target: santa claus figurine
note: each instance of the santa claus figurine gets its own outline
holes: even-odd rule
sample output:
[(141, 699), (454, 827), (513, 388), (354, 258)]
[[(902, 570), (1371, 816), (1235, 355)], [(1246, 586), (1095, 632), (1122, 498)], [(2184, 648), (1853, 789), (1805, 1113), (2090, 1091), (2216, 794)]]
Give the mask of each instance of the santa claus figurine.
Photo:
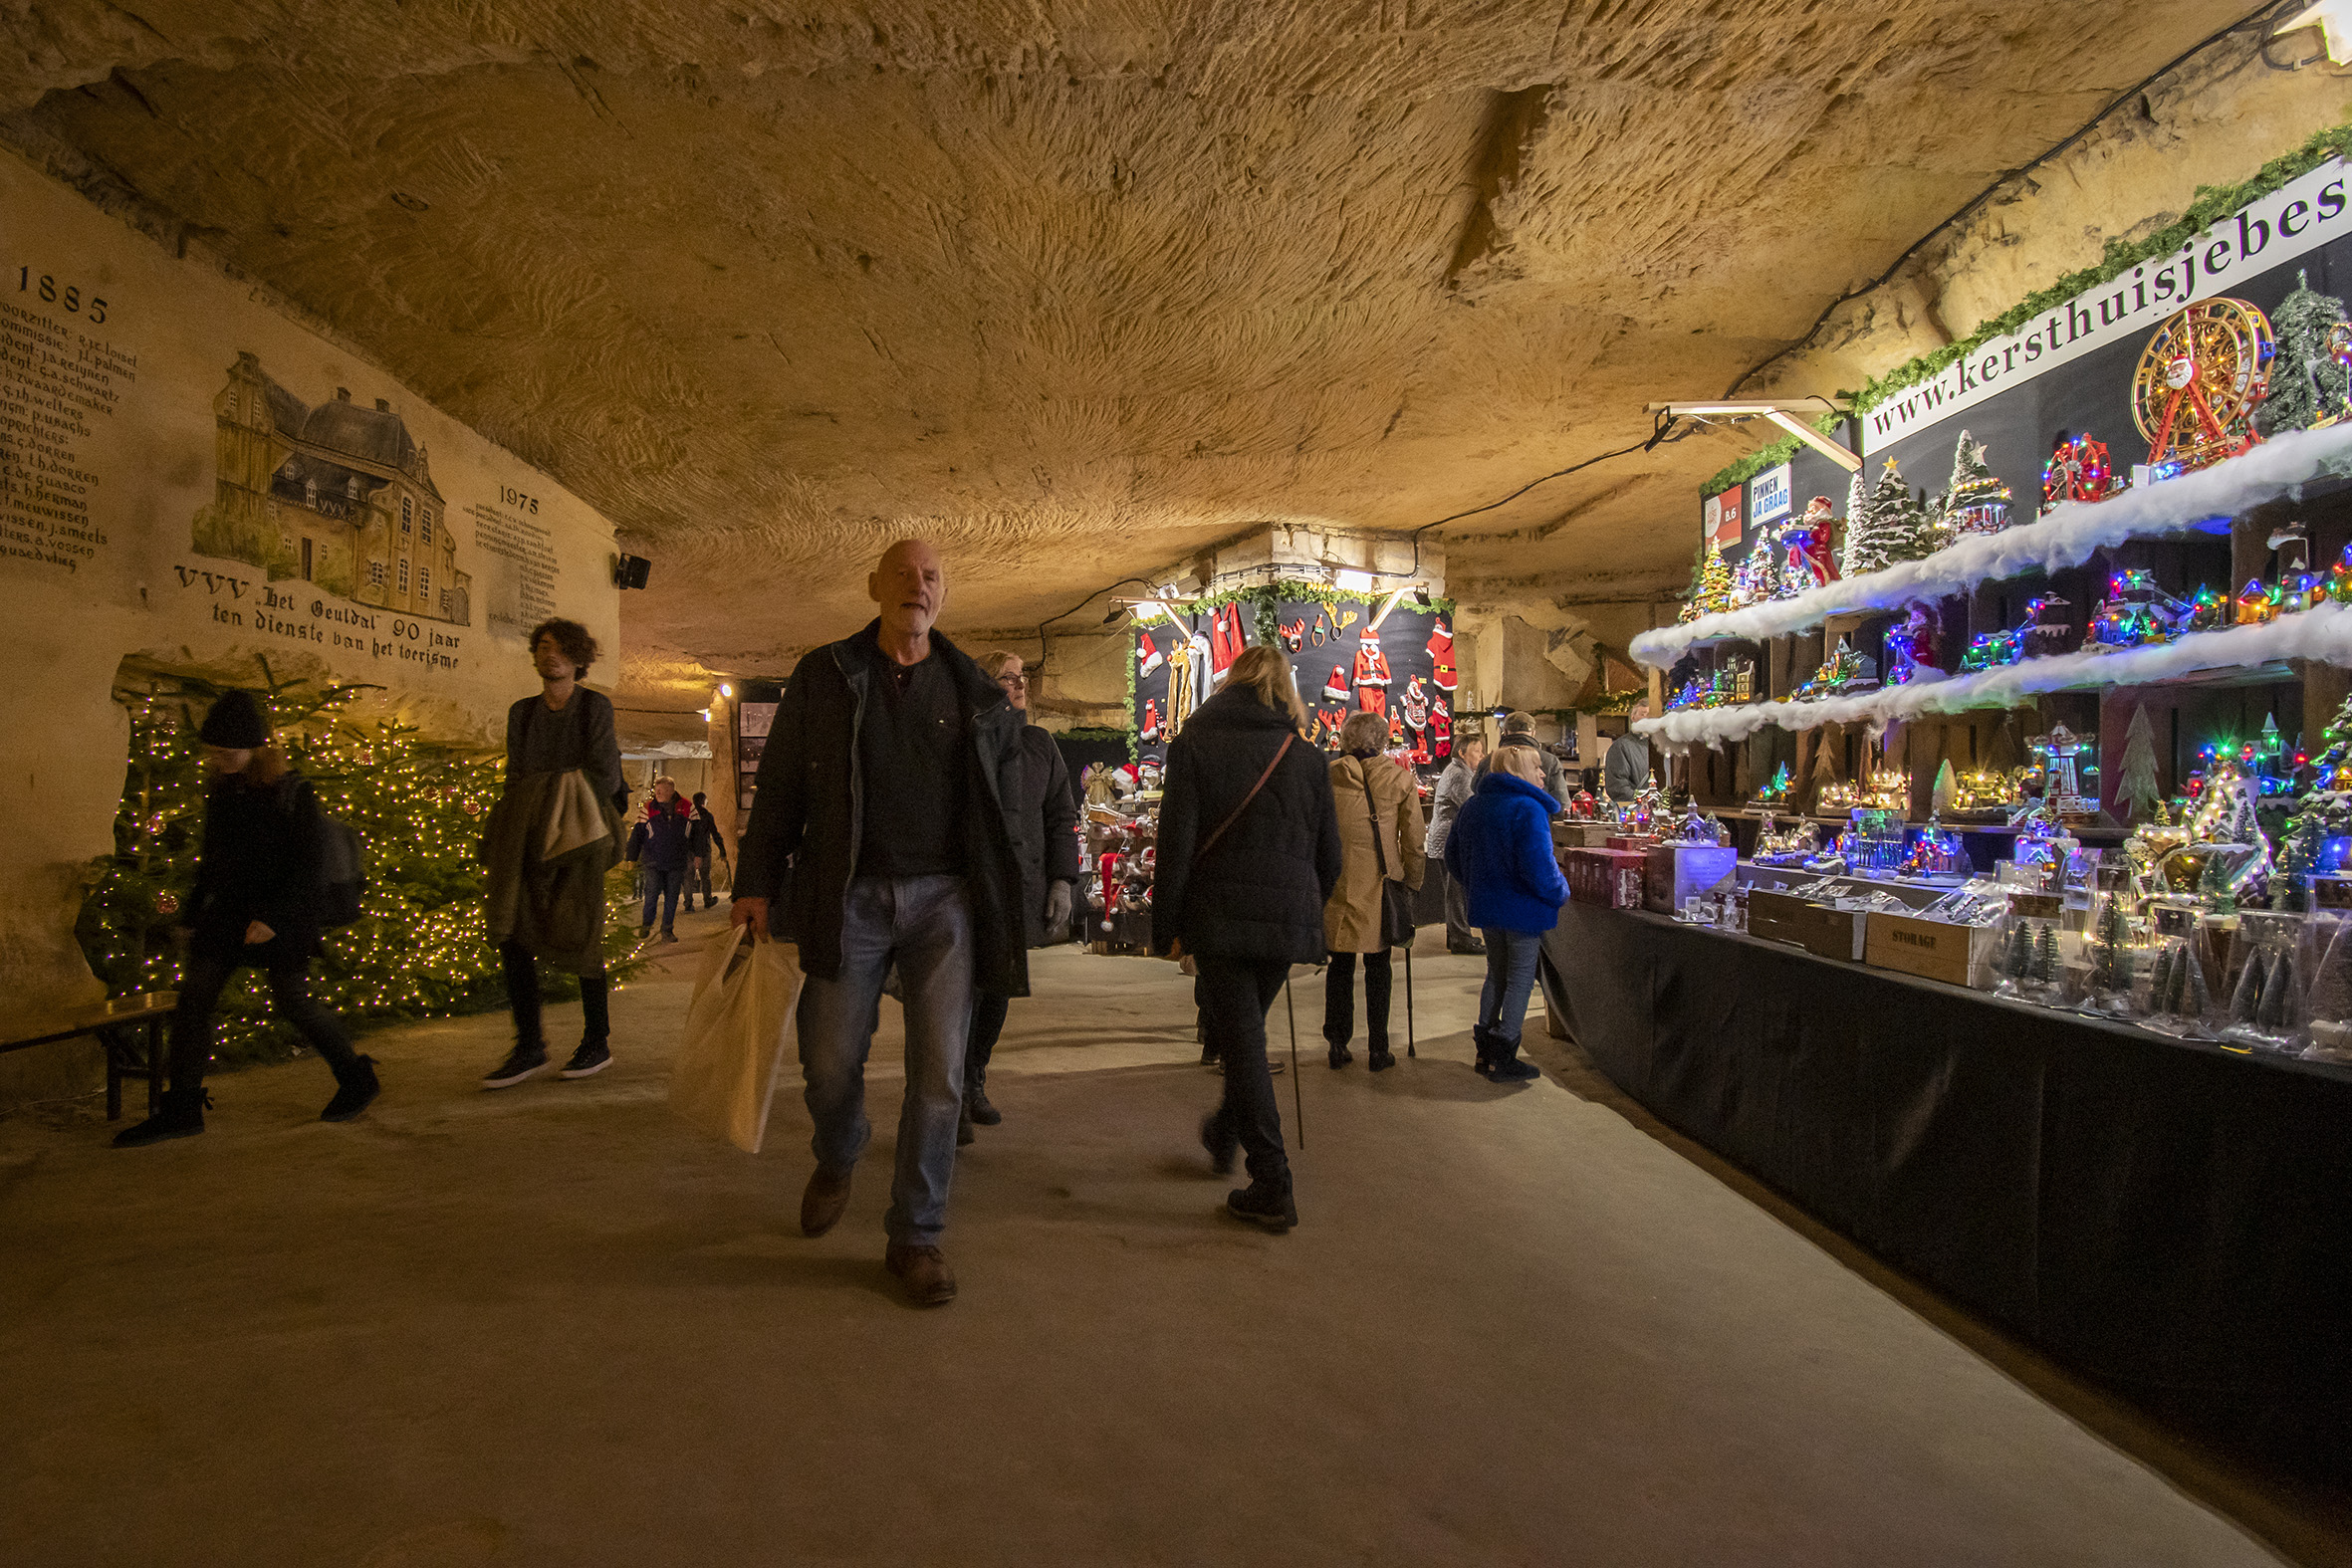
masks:
[(1834, 525), (1833, 507), (1829, 497), (1815, 496), (1810, 502), (1802, 518), (1785, 530), (1782, 536), (1787, 545), (1784, 579), (1797, 588), (1821, 585), (1840, 577), (1832, 553)]
[(1442, 615), (1435, 618), (1433, 628), (1427, 647), (1433, 662), (1432, 684), (1442, 691), (1450, 693), (1457, 689), (1457, 676), (1453, 656), (1453, 638), (1447, 619)]

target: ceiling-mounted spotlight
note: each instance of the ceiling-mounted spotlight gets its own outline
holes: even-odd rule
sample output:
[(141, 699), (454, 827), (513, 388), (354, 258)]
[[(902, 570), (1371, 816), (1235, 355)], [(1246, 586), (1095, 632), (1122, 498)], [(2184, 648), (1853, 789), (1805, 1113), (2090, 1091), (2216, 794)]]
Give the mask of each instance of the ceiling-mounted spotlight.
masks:
[(734, 695), (731, 684), (723, 683), (719, 689), (719, 694), (722, 699), (731, 699)]
[(1126, 612), (1125, 606), (1114, 603), (1106, 613), (1102, 620), (1101, 624), (1107, 626), (1116, 623)]
[(1426, 610), (1431, 607), (1431, 599), (1425, 587), (1415, 587), (1413, 591), (1413, 597), (1419, 609)]
[(612, 571), (613, 586), (618, 589), (642, 589), (646, 587), (651, 562), (645, 558), (625, 554), (614, 557)]

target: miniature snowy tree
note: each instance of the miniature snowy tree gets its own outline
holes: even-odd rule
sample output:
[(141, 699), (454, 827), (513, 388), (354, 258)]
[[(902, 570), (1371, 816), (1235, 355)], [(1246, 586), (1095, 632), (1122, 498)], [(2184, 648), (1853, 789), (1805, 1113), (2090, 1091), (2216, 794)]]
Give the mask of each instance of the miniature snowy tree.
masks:
[(2314, 777), (2311, 787), (2297, 799), (2297, 819), (2316, 818), (2323, 838), (2352, 832), (2352, 698), (2346, 699), (2322, 733), (2323, 750), (2312, 762)]
[(2230, 1017), (2232, 1024), (2250, 1028), (2255, 1026), (2259, 1015), (2264, 985), (2265, 959), (2260, 949), (2248, 952), (2231, 1001)]
[(2298, 272), (2298, 287), (2287, 295), (2270, 318), (2276, 336), (2276, 351), (2269, 370), (2266, 394), (2254, 418), (2257, 430), (2265, 439), (2343, 417), (2352, 406), (2352, 370), (2339, 355), (2339, 346), (2352, 337), (2352, 327), (2342, 302), (2309, 289), (2307, 272)]
[(1730, 568), (1723, 560), (1720, 549), (1711, 538), (1703, 548), (1694, 574), (1690, 598), (1681, 614), (1684, 620), (1694, 620), (1704, 615), (1726, 611), (1733, 607), (1734, 582)]
[(1964, 535), (1999, 533), (2007, 527), (2011, 492), (2007, 485), (1992, 473), (1986, 461), (1984, 445), (1965, 430), (1959, 436), (1949, 488), (1943, 500), (1941, 526), (1946, 540)]
[[(1848, 578), (1902, 561), (1925, 559), (1939, 547), (1937, 520), (1916, 502), (1894, 460), (1887, 461), (1877, 483), (1866, 497), (1860, 497), (1850, 509), (1841, 570)], [(1853, 489), (1860, 492), (1858, 474)]]
[(2032, 979), (2044, 987), (2056, 985), (2059, 971), (2059, 958), (2054, 923), (2039, 923), (2035, 934), (2032, 964)]
[(2294, 1025), (2294, 1007), (2299, 985), (2294, 953), (2289, 949), (2280, 954), (2266, 979), (2257, 1017), (2257, 1025), (2263, 1032), (2274, 1035), (2292, 1032)]
[(1956, 808), (1958, 797), (1957, 782), (1951, 762), (1947, 759), (1940, 764), (1931, 786), (1931, 811), (1938, 815)]
[(2312, 1019), (2337, 1020), (2352, 1019), (2352, 944), (2346, 941), (2344, 933), (2352, 928), (2352, 920), (2338, 925), (2316, 966), (2310, 991), (2308, 1012)]
[(2126, 820), (2153, 814), (2162, 801), (2152, 726), (2144, 703), (2137, 706), (2128, 730), (2116, 799)]

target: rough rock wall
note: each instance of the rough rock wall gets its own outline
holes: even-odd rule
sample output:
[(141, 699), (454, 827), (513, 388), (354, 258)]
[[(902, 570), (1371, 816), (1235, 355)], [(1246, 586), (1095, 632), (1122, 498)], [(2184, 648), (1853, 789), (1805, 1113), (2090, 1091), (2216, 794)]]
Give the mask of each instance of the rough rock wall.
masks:
[[(1695, 7), (1663, 0), (1202, 0), (1150, 9), (1100, 0), (832, 4), (417, 0), (159, 0), (132, 12), (96, 0), (0, 4), (0, 95), (13, 140), (313, 311), (435, 402), (570, 484), (656, 560), (652, 589), (630, 599), (628, 689), (638, 707), (695, 710), (721, 672), (769, 673), (862, 618), (862, 563), (900, 533), (939, 537), (956, 572), (950, 626), (1003, 626), (1267, 518), (1398, 531), (1447, 516), (1648, 432), (1644, 400), (1716, 393), (1999, 171), (2029, 157), (2223, 18), (2201, 0), (1825, 8), (1805, 0)], [(1561, 480), (1456, 530), (1458, 576), (1672, 570), (1687, 557), (1691, 488), (1745, 444), (1727, 433)]]

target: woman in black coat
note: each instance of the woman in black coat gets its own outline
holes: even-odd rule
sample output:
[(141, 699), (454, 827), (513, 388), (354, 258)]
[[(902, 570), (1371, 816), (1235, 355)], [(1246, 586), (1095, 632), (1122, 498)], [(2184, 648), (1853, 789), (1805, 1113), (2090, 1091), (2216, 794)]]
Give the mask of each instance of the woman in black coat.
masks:
[(1160, 813), (1152, 904), (1155, 949), (1193, 957), (1206, 1041), (1224, 1060), (1224, 1102), (1201, 1129), (1217, 1171), (1229, 1171), (1237, 1142), (1245, 1152), (1252, 1185), (1228, 1196), (1232, 1215), (1281, 1232), (1297, 1221), (1266, 1047), (1265, 1018), (1293, 964), (1320, 962), (1324, 955), (1323, 909), (1342, 872), (1342, 852), (1325, 757), (1300, 737), (1308, 721), (1284, 655), (1264, 645), (1245, 650), (1226, 673), (1222, 689), (1189, 717), (1169, 749)]
[(320, 948), (322, 823), (314, 790), (272, 746), (262, 707), (250, 693), (232, 690), (214, 703), (199, 732), (215, 777), (206, 796), (203, 840), (196, 883), (180, 921), (191, 933), (171, 1026), (168, 1086), (157, 1113), (116, 1137), (116, 1147), (132, 1147), (203, 1132), (206, 1097), (201, 1083), (212, 1052), (212, 1014), (220, 993), (239, 967), (250, 965), (266, 971), (279, 1015), (294, 1026), (335, 1072), (340, 1089), (321, 1117), (340, 1122), (356, 1116), (378, 1093), (372, 1058), (356, 1054), (336, 1015), (308, 995), (307, 964)]

